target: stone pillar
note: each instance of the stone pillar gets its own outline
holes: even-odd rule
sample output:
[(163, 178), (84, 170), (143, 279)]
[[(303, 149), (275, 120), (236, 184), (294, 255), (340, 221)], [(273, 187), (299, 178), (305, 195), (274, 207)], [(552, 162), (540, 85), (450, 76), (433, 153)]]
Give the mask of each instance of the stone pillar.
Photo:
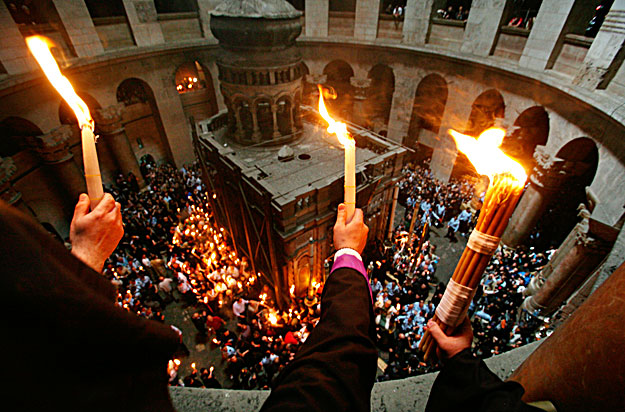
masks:
[[(258, 122), (258, 116), (257, 112), (256, 107), (250, 108), (250, 109), (252, 117), (252, 140), (255, 142), (259, 142), (262, 140), (262, 136)], [(242, 126), (241, 128), (241, 139), (245, 138), (244, 137), (244, 130)], [(240, 115), (238, 121), (241, 122)]]
[(115, 160), (120, 171), (125, 175), (131, 172), (134, 174), (138, 181), (140, 188), (144, 187), (145, 185), (136, 157), (129, 141), (122, 122), (122, 116), (125, 106), (120, 103), (104, 108), (95, 110), (93, 114), (95, 122), (97, 126), (99, 135), (99, 141), (104, 143), (109, 149)]
[(38, 67), (35, 61), (31, 56), (23, 37), (12, 17), (4, 2), (0, 2), (0, 26), (2, 29), (2, 42), (0, 42), (0, 61), (9, 75), (24, 73), (32, 71)]
[(273, 134), (273, 138), (276, 139), (280, 138), (281, 136), (278, 125), (277, 114), (278, 108), (277, 104), (272, 103), (271, 106), (272, 116)]
[(122, 0), (135, 43), (139, 47), (155, 45), (164, 43), (164, 37), (159, 23), (157, 20), (157, 14), (154, 2), (153, 0)]
[(490, 55), (496, 43), (500, 28), (503, 23), (504, 11), (509, 0), (485, 0), (473, 2), (470, 10), (465, 29), (463, 43), (461, 47), (461, 52), (482, 56), (486, 56)]
[(52, 0), (52, 1), (58, 13), (64, 30), (67, 35), (69, 42), (77, 57), (90, 57), (95, 56), (104, 52), (104, 48), (98, 35), (84, 0)]
[(408, 0), (405, 8), (403, 28), (402, 38), (402, 42), (406, 44), (425, 44), (430, 31), (431, 17), (434, 0)]
[(328, 37), (329, 8), (329, 0), (305, 0), (305, 37)]
[(47, 171), (46, 174), (52, 177), (54, 182), (57, 183), (62, 192), (60, 195), (63, 206), (66, 212), (72, 211), (81, 193), (87, 193), (86, 186), (83, 174), (73, 159), (73, 155), (69, 148), (69, 141), (73, 134), (72, 127), (68, 125), (63, 125), (44, 135), (28, 137), (28, 143), (32, 151), (36, 153), (43, 162)]
[(606, 225), (601, 224), (590, 218), (590, 214), (584, 207), (580, 214), (582, 218), (581, 222), (577, 224), (554, 254), (550, 261), (532, 281), (530, 291), (531, 295), (526, 298), (521, 307), (531, 313), (538, 310), (541, 315), (548, 316), (554, 313), (559, 307), (590, 275), (607, 255), (615, 241), (618, 231)]
[(210, 13), (222, 2), (219, 0), (196, 0), (198, 5), (198, 11), (201, 29), (204, 38), (216, 40), (212, 33), (210, 29)]
[(519, 62), (520, 66), (539, 71), (551, 68), (557, 57), (561, 44), (566, 33), (566, 26), (576, 2), (579, 3), (579, 0), (543, 0), (525, 46)]
[(366, 102), (368, 94), (368, 90), (371, 85), (371, 79), (362, 79), (354, 77), (350, 77), (350, 83), (353, 88), (354, 96), (352, 114), (352, 121), (357, 124), (363, 127), (366, 127), (368, 120), (368, 113), (366, 107)]
[(394, 69), (396, 80), (389, 117), (387, 137), (392, 140), (398, 143), (402, 143), (408, 134), (413, 105), (418, 82), (415, 78), (414, 69), (402, 66), (400, 66)]
[(394, 230), (394, 222), (399, 191), (399, 184), (394, 185), (393, 193), (392, 202), (389, 220), (389, 224), (388, 231), (386, 238), (390, 240), (392, 239), (392, 235)]
[(522, 398), (526, 402), (548, 400), (555, 404), (559, 411), (622, 411), (625, 406), (625, 373), (625, 351), (623, 351), (623, 325), (625, 325), (625, 306), (623, 302), (623, 292), (625, 288), (625, 264), (622, 264), (571, 316), (568, 320), (559, 327), (515, 371), (509, 379), (520, 383), (526, 391)]
[(617, 70), (622, 61), (621, 55), (625, 46), (625, 0), (615, 0), (588, 52), (585, 58), (582, 66), (573, 81), (573, 84), (579, 85), (585, 88), (593, 90), (602, 84), (606, 75), (612, 70)]
[(380, 0), (357, 0), (356, 5), (355, 14), (354, 39), (374, 41), (377, 36), (377, 32), (380, 4)]
[(537, 147), (534, 156), (537, 163), (529, 177), (530, 183), (516, 208), (502, 237), (502, 242), (508, 247), (516, 247), (525, 241), (557, 193), (571, 176), (570, 167), (570, 162), (555, 158), (545, 153), (541, 147)]

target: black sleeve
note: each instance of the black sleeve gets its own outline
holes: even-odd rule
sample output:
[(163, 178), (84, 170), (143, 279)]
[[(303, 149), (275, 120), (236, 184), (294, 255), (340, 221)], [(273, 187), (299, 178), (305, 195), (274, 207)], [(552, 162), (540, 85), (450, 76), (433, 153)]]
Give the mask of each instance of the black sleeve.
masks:
[(353, 269), (343, 268), (334, 271), (326, 281), (321, 303), (321, 319), (293, 360), (281, 373), (269, 397), (260, 411), (369, 411), (371, 390), (374, 382), (376, 370), (377, 350), (374, 343), (374, 330), (372, 305), (368, 287), (364, 276)]
[(515, 382), (503, 382), (492, 372), (488, 368), (482, 360), (474, 357), (468, 348), (447, 361), (435, 381), (431, 391), (426, 408), (426, 412), (436, 412), (466, 410), (483, 412), (510, 411), (528, 412), (541, 410), (526, 404), (521, 401), (524, 390), (522, 386)]

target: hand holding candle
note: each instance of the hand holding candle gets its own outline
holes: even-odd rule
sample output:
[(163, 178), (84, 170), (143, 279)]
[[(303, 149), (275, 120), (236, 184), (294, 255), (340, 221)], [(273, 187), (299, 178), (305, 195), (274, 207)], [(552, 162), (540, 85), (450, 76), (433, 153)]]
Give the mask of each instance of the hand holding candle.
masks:
[[(482, 133), (478, 139), (451, 131), (459, 150), (465, 153), (480, 174), (486, 175), (491, 179), (477, 224), (458, 263), (441, 301), (432, 320), (439, 325), (443, 333), (450, 334), (463, 321), (476, 289), (491, 258), (499, 244), (500, 238), (521, 195), (527, 176), (522, 166), (504, 154), (499, 148), (505, 134), (504, 130), (492, 128)], [(425, 354), (425, 359), (431, 359), (435, 352), (436, 344), (428, 330), (420, 343), (420, 348)]]
[(76, 116), (81, 130), (84, 170), (89, 197), (91, 201), (91, 209), (93, 211), (103, 197), (103, 189), (95, 144), (94, 127), (94, 123), (89, 111), (88, 107), (82, 99), (77, 95), (68, 79), (61, 74), (59, 67), (51, 53), (48, 45), (46, 39), (40, 36), (31, 36), (25, 40), (31, 52), (41, 67), (50, 82), (61, 95), (72, 109)]
[(324, 102), (324, 96), (336, 98), (336, 93), (330, 93), (324, 90), (321, 85), (318, 85), (320, 96), (318, 109), (320, 114), (329, 125), (327, 129), (328, 133), (332, 134), (336, 134), (339, 141), (344, 147), (345, 151), (345, 165), (344, 188), (344, 203), (346, 207), (346, 221), (350, 222), (354, 214), (356, 203), (356, 190), (355, 167), (355, 141), (348, 133), (345, 123), (335, 121), (330, 116)]

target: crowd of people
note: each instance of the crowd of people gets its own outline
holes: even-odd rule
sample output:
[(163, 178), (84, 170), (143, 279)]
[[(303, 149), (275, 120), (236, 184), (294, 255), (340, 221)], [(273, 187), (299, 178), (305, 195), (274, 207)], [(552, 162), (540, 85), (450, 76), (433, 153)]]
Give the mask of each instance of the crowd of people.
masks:
[[(125, 235), (120, 245), (107, 262), (104, 273), (118, 288), (118, 305), (147, 318), (165, 322), (163, 310), (174, 301), (189, 313), (198, 336), (204, 337), (211, 350), (221, 352), (212, 364), (182, 368), (176, 358), (169, 363), (170, 384), (194, 387), (227, 387), (245, 389), (266, 389), (290, 360), (319, 320), (319, 298), (324, 285), (314, 282), (309, 298), (296, 298), (292, 290), (285, 309), (279, 310), (270, 280), (253, 271), (247, 259), (238, 257), (225, 230), (215, 223), (210, 206), (210, 198), (201, 180), (198, 166), (177, 170), (171, 166), (146, 162), (140, 167), (147, 187), (140, 191), (137, 177), (119, 175), (115, 187), (107, 188), (121, 204), (125, 225)], [(432, 371), (433, 367), (422, 359), (418, 346), (428, 320), (432, 317), (445, 289), (445, 284), (437, 280), (436, 271), (439, 261), (435, 245), (429, 240), (430, 226), (446, 229), (449, 241), (456, 241), (456, 235), (467, 236), (477, 217), (471, 207), (475, 192), (472, 184), (455, 180), (445, 183), (435, 180), (428, 167), (406, 168), (400, 184), (400, 202), (406, 209), (404, 220), (397, 225), (391, 246), (379, 244), (379, 250), (364, 256), (371, 277), (378, 345), (388, 365), (378, 380), (395, 379)], [(516, 311), (522, 300), (521, 293), (535, 271), (546, 263), (550, 255), (532, 250), (511, 250), (499, 249), (487, 269), (482, 285), (470, 309), (476, 338), (473, 350), (482, 356), (491, 356), (533, 340), (534, 325), (517, 323)], [(216, 378), (215, 367), (223, 370), (221, 382)], [(186, 355), (182, 345), (179, 358)]]
[[(430, 226), (442, 228), (447, 225), (449, 242), (455, 241), (457, 232), (466, 237), (477, 220), (477, 214), (471, 208), (474, 192), (473, 184), (452, 180), (447, 184), (434, 179), (429, 169), (418, 166), (406, 169), (400, 185), (400, 201), (406, 208), (405, 220), (396, 227), (392, 244), (369, 265), (375, 302), (376, 326), (379, 346), (384, 356), (388, 356), (387, 367), (378, 380), (396, 379), (425, 373), (433, 370), (432, 366), (424, 361), (418, 347), (428, 320), (432, 318), (445, 290), (445, 284), (436, 279), (436, 271), (439, 261), (434, 244), (429, 239)], [(489, 357), (537, 339), (535, 332), (539, 322), (536, 318), (527, 317), (522, 321), (517, 321), (517, 311), (523, 299), (522, 292), (536, 272), (547, 263), (554, 249), (541, 253), (533, 249), (506, 249), (499, 247), (487, 269), (469, 311), (475, 333), (474, 352), (482, 357)]]
[[(272, 380), (294, 355), (299, 344), (303, 343), (319, 318), (318, 296), (322, 286), (314, 281), (309, 299), (293, 297), (285, 310), (277, 310), (275, 294), (268, 281), (261, 281), (261, 274), (253, 272), (246, 258), (238, 258), (226, 231), (215, 224), (198, 166), (177, 170), (169, 165), (156, 166), (153, 162), (144, 162), (141, 167), (147, 187), (141, 191), (136, 176), (118, 176), (115, 187), (106, 188), (121, 203), (125, 226), (124, 238), (105, 266), (104, 274), (118, 287), (118, 305), (145, 318), (165, 322), (164, 309), (175, 301), (190, 313), (197, 334), (205, 337), (212, 350), (220, 350), (221, 363), (196, 368), (195, 363), (182, 374), (180, 359), (172, 359), (169, 366), (170, 384), (194, 387), (228, 387), (245, 389), (268, 388)], [(216, 378), (215, 367), (223, 368), (227, 380), (221, 382)], [(180, 349), (180, 358), (186, 354), (184, 344)]]

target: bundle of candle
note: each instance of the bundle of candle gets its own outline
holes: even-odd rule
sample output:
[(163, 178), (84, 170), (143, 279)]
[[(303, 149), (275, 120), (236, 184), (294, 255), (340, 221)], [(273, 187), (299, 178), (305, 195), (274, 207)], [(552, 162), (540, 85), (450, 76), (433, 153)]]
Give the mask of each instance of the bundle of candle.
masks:
[[(488, 129), (477, 139), (451, 131), (460, 151), (466, 154), (479, 173), (490, 176), (491, 182), (488, 188), (477, 224), (458, 263), (433, 320), (439, 324), (445, 333), (451, 333), (463, 320), (483, 273), (497, 247), (511, 215), (521, 195), (527, 175), (522, 167), (515, 161), (503, 154), (499, 148), (506, 133), (500, 129)], [(419, 347), (425, 354), (425, 359), (431, 359), (435, 353), (436, 344), (428, 330), (424, 336)]]

